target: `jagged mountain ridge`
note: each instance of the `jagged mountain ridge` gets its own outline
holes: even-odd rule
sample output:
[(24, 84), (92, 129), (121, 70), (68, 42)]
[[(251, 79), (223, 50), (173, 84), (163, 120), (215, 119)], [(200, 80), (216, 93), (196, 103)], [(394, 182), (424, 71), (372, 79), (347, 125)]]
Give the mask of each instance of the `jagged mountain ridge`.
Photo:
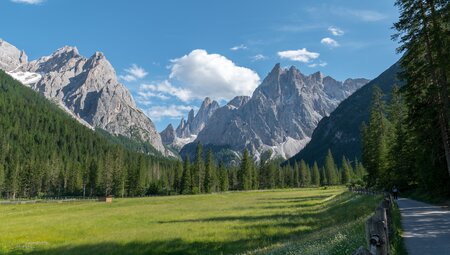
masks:
[(102, 52), (97, 52), (89, 58), (81, 56), (76, 47), (66, 46), (57, 50), (53, 54), (28, 62), (25, 52), (19, 50), (10, 44), (2, 40), (0, 44), (0, 67), (18, 80), (34, 89), (59, 105), (82, 123), (91, 127), (103, 129), (114, 135), (122, 135), (126, 137), (148, 142), (164, 155), (173, 155), (170, 151), (165, 148), (153, 123), (136, 105), (130, 93), (118, 80), (114, 69)]
[[(289, 69), (283, 69), (278, 63), (256, 90), (251, 97), (237, 108), (232, 102), (216, 111), (205, 127), (198, 135), (194, 143), (201, 143), (206, 146), (226, 147), (238, 153), (247, 148), (255, 159), (259, 159), (260, 155), (266, 151), (272, 151), (276, 155), (287, 158), (295, 154), (308, 143), (315, 127), (322, 118), (329, 115), (338, 105), (344, 99), (369, 81), (365, 79), (348, 79), (343, 82), (339, 82), (328, 76), (324, 77), (322, 73), (318, 72), (308, 76), (303, 74), (293, 66)], [(182, 151), (182, 155), (191, 154), (194, 146), (185, 146)]]
[(400, 65), (397, 63), (390, 67), (377, 77), (350, 96), (339, 105), (329, 116), (322, 119), (314, 131), (310, 142), (297, 154), (288, 160), (291, 165), (296, 161), (304, 160), (311, 165), (316, 160), (320, 165), (324, 162), (329, 148), (331, 150), (336, 160), (340, 162), (344, 155), (350, 160), (357, 159), (361, 159), (362, 150), (361, 133), (361, 126), (363, 122), (368, 122), (370, 115), (370, 110), (372, 102), (373, 90), (375, 86), (379, 87), (388, 98), (394, 86), (403, 84), (397, 79), (397, 74), (400, 70)]
[(191, 109), (188, 115), (187, 121), (183, 118), (182, 118), (178, 127), (174, 129), (172, 124), (170, 124), (160, 133), (162, 140), (164, 144), (172, 147), (177, 149), (181, 149), (184, 145), (191, 142), (195, 139), (197, 135), (206, 125), (211, 117), (220, 106), (218, 102), (207, 97), (203, 101), (198, 113), (194, 115), (194, 111), (195, 110)]

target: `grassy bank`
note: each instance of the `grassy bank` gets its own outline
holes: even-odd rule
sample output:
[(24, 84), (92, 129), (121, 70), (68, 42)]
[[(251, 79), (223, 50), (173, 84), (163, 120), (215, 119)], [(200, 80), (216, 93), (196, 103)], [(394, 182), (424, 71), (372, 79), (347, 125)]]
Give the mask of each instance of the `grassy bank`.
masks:
[(376, 206), (378, 198), (347, 193), (344, 188), (318, 189), (305, 189), (240, 192), (206, 195), (118, 199), (111, 204), (95, 202), (78, 202), (62, 204), (0, 205), (2, 220), (0, 227), (0, 253), (13, 254), (244, 254), (284, 254), (293, 250), (308, 254), (341, 254), (365, 243), (364, 238), (364, 221)]

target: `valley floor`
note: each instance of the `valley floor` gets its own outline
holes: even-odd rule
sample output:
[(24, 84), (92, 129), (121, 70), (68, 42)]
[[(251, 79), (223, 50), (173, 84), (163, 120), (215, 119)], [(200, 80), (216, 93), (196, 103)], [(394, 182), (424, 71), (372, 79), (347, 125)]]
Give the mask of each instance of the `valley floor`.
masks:
[(0, 227), (0, 254), (9, 254), (244, 254), (349, 254), (361, 245), (365, 245), (364, 232), (364, 221), (373, 211), (380, 198), (349, 193), (342, 187), (240, 192), (233, 192), (204, 195), (117, 199), (111, 204), (96, 202), (76, 202), (65, 204), (46, 204), (0, 205), (1, 222)]

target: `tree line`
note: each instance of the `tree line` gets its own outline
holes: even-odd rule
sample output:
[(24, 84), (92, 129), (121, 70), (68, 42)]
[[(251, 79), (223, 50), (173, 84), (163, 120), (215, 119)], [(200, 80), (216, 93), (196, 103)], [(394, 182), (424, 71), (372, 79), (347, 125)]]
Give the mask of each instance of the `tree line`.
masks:
[(427, 193), (442, 196), (450, 196), (450, 121), (450, 99), (449, 94), (450, 86), (448, 78), (450, 74), (450, 28), (449, 24), (450, 16), (449, 2), (437, 0), (397, 0), (396, 4), (400, 10), (400, 20), (393, 25), (397, 32), (392, 38), (400, 42), (399, 52), (405, 52), (400, 61), (402, 70), (398, 78), (405, 84), (400, 88), (395, 88), (389, 101), (379, 90), (374, 90), (374, 98), (369, 122), (363, 127), (363, 162), (368, 172), (368, 184), (372, 186), (387, 187), (394, 185), (400, 186), (403, 190), (417, 189)]
[(308, 187), (333, 185), (352, 184), (362, 185), (366, 172), (362, 163), (357, 161), (351, 162), (343, 156), (341, 167), (336, 166), (331, 150), (329, 151), (324, 165), (320, 167), (316, 162), (311, 166), (306, 163), (302, 160), (291, 165), (281, 166), (283, 159), (270, 159), (270, 156), (265, 160), (255, 163), (249, 154), (247, 150), (243, 151), (241, 159), (238, 166), (227, 166), (222, 162), (216, 163), (212, 150), (208, 150), (205, 157), (202, 144), (197, 144), (195, 157), (192, 161), (188, 155), (183, 162), (179, 162), (172, 182), (174, 192), (182, 194), (189, 194), (206, 193), (233, 190), (243, 190)]

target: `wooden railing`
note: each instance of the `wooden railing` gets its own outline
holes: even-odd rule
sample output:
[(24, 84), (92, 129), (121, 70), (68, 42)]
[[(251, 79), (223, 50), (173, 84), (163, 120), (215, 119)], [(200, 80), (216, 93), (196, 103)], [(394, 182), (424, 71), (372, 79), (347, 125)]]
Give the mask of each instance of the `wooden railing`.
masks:
[[(392, 217), (394, 202), (392, 196), (388, 193), (384, 191), (384, 198), (376, 209), (375, 214), (366, 221), (366, 238), (368, 245), (368, 249), (362, 246), (355, 251), (352, 255), (386, 255), (390, 254), (390, 237), (394, 234), (393, 223), (393, 217)], [(352, 191), (355, 192), (361, 192), (359, 191)], [(382, 192), (378, 192), (379, 195)]]

